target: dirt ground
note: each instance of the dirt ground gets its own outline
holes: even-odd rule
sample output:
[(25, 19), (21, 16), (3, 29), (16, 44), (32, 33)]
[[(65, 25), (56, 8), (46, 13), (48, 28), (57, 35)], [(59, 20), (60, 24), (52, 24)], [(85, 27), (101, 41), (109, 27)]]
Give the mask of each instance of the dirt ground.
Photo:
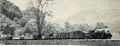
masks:
[(67, 39), (59, 40), (61, 39), (57, 40), (8, 40), (0, 41), (0, 44), (3, 45), (79, 45), (92, 46), (119, 46), (120, 44), (120, 40), (106, 40), (108, 39), (104, 40), (96, 39), (98, 40), (91, 39), (93, 40), (87, 39)]

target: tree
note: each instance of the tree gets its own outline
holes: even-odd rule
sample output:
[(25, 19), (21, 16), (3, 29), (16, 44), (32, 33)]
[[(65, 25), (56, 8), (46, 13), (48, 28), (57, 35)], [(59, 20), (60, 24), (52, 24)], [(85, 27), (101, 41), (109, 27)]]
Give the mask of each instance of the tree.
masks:
[(36, 19), (30, 19), (26, 24), (24, 28), (24, 33), (26, 33), (33, 34), (37, 32), (37, 28)]
[(65, 22), (65, 30), (68, 31), (70, 30), (70, 26), (71, 26), (69, 22)]
[[(36, 5), (37, 10), (38, 9), (36, 13), (35, 14), (37, 19), (37, 23), (38, 27), (37, 25), (38, 33), (39, 37), (40, 36), (39, 38), (42, 38), (42, 33), (41, 32), (45, 22), (45, 17), (48, 16), (46, 15), (51, 16), (51, 11), (48, 11), (47, 8), (51, 5), (53, 4), (50, 2), (55, 2), (52, 0), (37, 0)], [(33, 5), (33, 4), (32, 3), (32, 5)], [(34, 5), (34, 7), (35, 7), (35, 6)]]
[(13, 35), (14, 33), (15, 28), (10, 26), (12, 25), (10, 24), (16, 23), (5, 16), (4, 15), (0, 15), (1, 16), (0, 19), (0, 25), (3, 29), (2, 28), (3, 34), (9, 34)]
[(55, 29), (54, 25), (51, 23), (46, 23), (43, 28), (42, 30), (42, 34), (45, 36), (49, 34), (54, 33)]
[(107, 27), (104, 23), (100, 22), (97, 23), (95, 28), (97, 29), (101, 29)]
[(15, 18), (19, 19), (22, 18), (22, 13), (19, 8), (20, 7), (18, 7), (12, 3), (6, 0), (0, 0), (0, 8), (1, 12), (0, 13), (4, 15), (10, 19), (13, 20), (15, 19), (13, 18), (17, 19)]
[(8, 34), (14, 35), (14, 30), (16, 30), (12, 27), (10, 27), (10, 24), (8, 24), (3, 31), (3, 35), (4, 34), (10, 35)]

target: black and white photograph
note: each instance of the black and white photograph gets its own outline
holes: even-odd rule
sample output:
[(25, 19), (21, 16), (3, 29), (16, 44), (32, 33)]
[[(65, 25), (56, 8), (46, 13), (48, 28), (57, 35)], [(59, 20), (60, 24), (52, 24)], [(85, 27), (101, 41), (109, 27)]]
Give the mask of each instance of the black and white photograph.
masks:
[(68, 45), (89, 46), (119, 46), (120, 44), (120, 0), (0, 0), (0, 45)]

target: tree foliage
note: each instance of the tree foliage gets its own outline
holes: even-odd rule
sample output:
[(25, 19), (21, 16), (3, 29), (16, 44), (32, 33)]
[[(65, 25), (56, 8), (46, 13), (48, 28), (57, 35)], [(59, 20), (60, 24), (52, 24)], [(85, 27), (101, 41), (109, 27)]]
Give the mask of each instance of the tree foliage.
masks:
[(22, 18), (22, 13), (19, 8), (20, 7), (18, 7), (12, 3), (6, 0), (1, 0), (0, 5), (1, 10), (1, 14), (3, 14), (7, 17), (12, 20), (14, 20), (14, 18), (15, 18), (19, 19)]
[(52, 0), (37, 0), (36, 5), (35, 7), (33, 4), (34, 7), (38, 9), (38, 10), (35, 11), (35, 15), (37, 19), (37, 23), (38, 27), (37, 25), (38, 32), (39, 34), (43, 34), (41, 33), (43, 28), (43, 27), (45, 24), (45, 17), (48, 16), (46, 15), (51, 16), (51, 14), (47, 9), (49, 6), (50, 5), (52, 4), (50, 3), (54, 1)]

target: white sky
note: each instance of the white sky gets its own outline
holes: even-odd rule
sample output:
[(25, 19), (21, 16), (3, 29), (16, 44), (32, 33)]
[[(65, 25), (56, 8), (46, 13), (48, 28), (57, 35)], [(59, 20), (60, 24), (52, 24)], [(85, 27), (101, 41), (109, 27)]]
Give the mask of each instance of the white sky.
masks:
[[(119, 9), (120, 5), (120, 1), (118, 0), (55, 0), (55, 3), (57, 4), (54, 4), (51, 10), (53, 11), (54, 15), (54, 17), (52, 17), (49, 19), (52, 23), (53, 22), (57, 23), (62, 24), (67, 21), (72, 23), (76, 23), (81, 24), (81, 23), (92, 24), (96, 24), (96, 22), (103, 22), (107, 24), (107, 25), (111, 27), (112, 30), (119, 31), (120, 29), (119, 30), (120, 24), (119, 26), (120, 16), (120, 7)], [(12, 2), (16, 5), (20, 7), (21, 10), (23, 10), (28, 6), (30, 5), (27, 5), (31, 2), (29, 1), (35, 1), (33, 0), (9, 0)]]

